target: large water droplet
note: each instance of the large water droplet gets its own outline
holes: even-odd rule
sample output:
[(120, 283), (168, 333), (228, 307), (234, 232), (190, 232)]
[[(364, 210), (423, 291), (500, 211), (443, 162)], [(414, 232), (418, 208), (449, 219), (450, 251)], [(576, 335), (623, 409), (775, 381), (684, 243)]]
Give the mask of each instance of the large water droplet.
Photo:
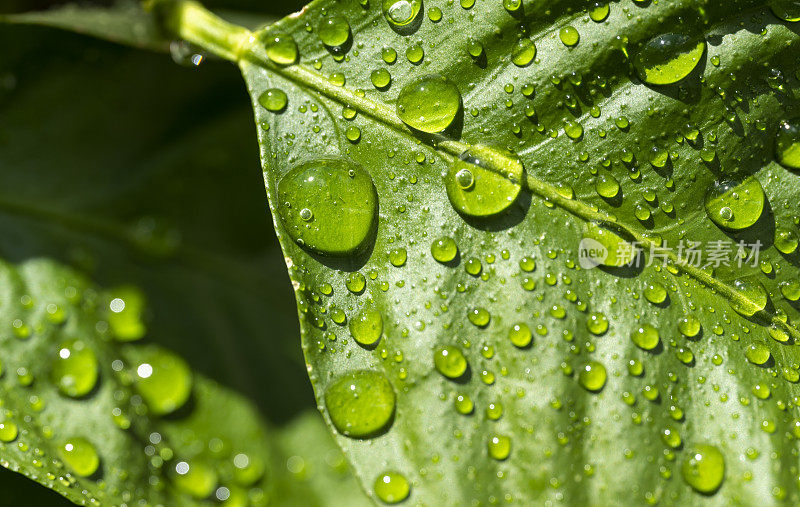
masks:
[(763, 285), (758, 281), (743, 279), (738, 279), (733, 282), (733, 286), (737, 297), (732, 298), (731, 305), (737, 312), (745, 316), (750, 317), (756, 313), (765, 309), (768, 302), (768, 297), (767, 292)]
[(408, 481), (402, 474), (395, 472), (385, 472), (376, 478), (373, 486), (376, 496), (383, 502), (389, 504), (399, 503), (407, 498), (410, 492), (410, 485)]
[(394, 414), (396, 399), (395, 393), (389, 381), (380, 373), (368, 370), (361, 370), (344, 374), (332, 382), (325, 391), (325, 404), (329, 417), (339, 433), (349, 437), (357, 438), (370, 437), (384, 429), (390, 422)]
[[(791, 120), (780, 123), (776, 136), (775, 147), (777, 161), (782, 165), (788, 168), (795, 169), (800, 169), (800, 118), (795, 118)], [(798, 6), (798, 12), (800, 12), (800, 2), (796, 2)]]
[(456, 117), (461, 107), (461, 95), (456, 85), (444, 76), (437, 74), (428, 74), (415, 79), (403, 87), (397, 99), (396, 106), (397, 114), (403, 122), (412, 128), (425, 133), (439, 133), (448, 128)]
[(77, 475), (84, 477), (90, 476), (96, 472), (99, 466), (99, 457), (93, 444), (83, 437), (74, 437), (65, 441), (58, 449), (59, 458)]
[(0, 441), (7, 443), (13, 441), (17, 438), (18, 434), (18, 428), (16, 424), (8, 420), (3, 421), (5, 422), (0, 423)]
[(537, 49), (533, 41), (523, 37), (522, 39), (518, 40), (514, 48), (512, 56), (512, 62), (519, 67), (525, 67), (533, 61), (537, 53)]
[(296, 63), (298, 56), (298, 48), (296, 43), (292, 36), (284, 34), (278, 34), (269, 36), (265, 43), (267, 57), (273, 62), (280, 65), (290, 65)]
[(94, 351), (81, 340), (74, 339), (63, 342), (58, 349), (51, 370), (51, 380), (58, 388), (61, 393), (71, 397), (80, 397), (89, 393), (95, 386), (98, 376), (98, 362)]
[(446, 236), (436, 239), (431, 245), (431, 254), (435, 260), (441, 263), (446, 263), (452, 261), (456, 256), (458, 252), (458, 248), (456, 242), (451, 238)]
[(450, 202), (458, 212), (471, 216), (482, 217), (498, 214), (509, 208), (516, 200), (520, 192), (524, 169), (519, 157), (507, 150), (485, 145), (474, 145), (462, 154), (450, 167), (445, 177), (445, 184)]
[(135, 385), (136, 390), (143, 399), (153, 415), (165, 415), (171, 413), (180, 408), (187, 402), (191, 394), (192, 386), (192, 378), (191, 371), (185, 361), (177, 355), (160, 348), (150, 348), (144, 354), (142, 359), (136, 368)]
[(730, 230), (740, 230), (754, 225), (761, 216), (765, 206), (766, 198), (764, 191), (758, 179), (750, 175), (742, 181), (727, 181), (715, 182), (705, 195), (705, 209), (710, 219), (720, 227)]
[(349, 329), (354, 339), (360, 344), (368, 347), (373, 345), (380, 339), (383, 329), (383, 319), (381, 313), (372, 308), (365, 308), (349, 321)]
[(685, 481), (694, 489), (702, 493), (707, 494), (715, 492), (720, 486), (724, 478), (725, 466), (724, 457), (718, 448), (712, 445), (706, 444), (697, 444), (688, 448), (681, 469), (682, 475)]
[(260, 105), (269, 111), (274, 112), (279, 112), (285, 109), (288, 103), (288, 97), (284, 91), (276, 88), (271, 88), (266, 90), (259, 96), (258, 101)]
[(350, 26), (347, 20), (339, 15), (326, 19), (321, 22), (318, 28), (317, 33), (321, 41), (330, 48), (340, 48), (346, 44), (349, 40), (351, 35)]
[(489, 439), (487, 446), (488, 453), (490, 457), (496, 460), (504, 460), (509, 456), (511, 449), (511, 439), (507, 436), (497, 434), (493, 434)]
[(649, 84), (658, 85), (665, 85), (678, 82), (690, 74), (698, 65), (705, 51), (705, 41), (692, 38), (684, 34), (666, 33), (655, 37), (646, 43), (634, 58), (634, 66), (641, 80)]
[(644, 350), (652, 350), (658, 346), (660, 340), (658, 330), (650, 324), (642, 324), (641, 326), (635, 327), (631, 334), (631, 339), (633, 343)]
[(600, 391), (604, 387), (607, 377), (606, 368), (601, 363), (594, 361), (590, 361), (581, 368), (579, 374), (579, 382), (581, 386), (589, 391), (596, 392)]
[(572, 47), (577, 45), (580, 39), (580, 34), (577, 29), (572, 26), (568, 25), (560, 29), (559, 34), (560, 39), (565, 46)]
[(466, 372), (468, 365), (467, 359), (459, 348), (454, 346), (440, 346), (434, 352), (434, 365), (437, 371), (446, 377), (452, 379), (456, 379), (460, 377)]
[[(345, 256), (361, 252), (369, 243), (377, 226), (378, 214), (378, 197), (371, 176), (358, 165), (343, 159), (333, 158), (322, 158), (301, 164), (284, 175), (278, 184), (278, 207), (279, 215), (290, 236), (301, 246), (316, 253), (337, 256)], [(311, 220), (304, 220), (302, 216), (305, 209), (311, 211)]]

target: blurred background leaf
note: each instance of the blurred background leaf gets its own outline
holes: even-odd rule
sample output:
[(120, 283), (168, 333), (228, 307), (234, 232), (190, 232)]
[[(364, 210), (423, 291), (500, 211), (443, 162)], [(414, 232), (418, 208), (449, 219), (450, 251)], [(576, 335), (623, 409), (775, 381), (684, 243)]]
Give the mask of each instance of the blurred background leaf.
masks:
[[(149, 340), (168, 346), (190, 361), (194, 369), (250, 398), (270, 423), (284, 424), (315, 405), (301, 353), (295, 306), (279, 247), (272, 229), (263, 185), (250, 103), (236, 67), (210, 60), (199, 66), (181, 66), (164, 54), (141, 52), (77, 35), (39, 27), (3, 26), (0, 33), (4, 50), (0, 56), (0, 256), (13, 262), (44, 256), (73, 266), (104, 286), (135, 284), (144, 290), (149, 306)], [(207, 2), (213, 8), (250, 13), (255, 17), (279, 17), (303, 7), (298, 1), (273, 2), (235, 0)], [(2, 482), (15, 481), (10, 490), (30, 503), (32, 489), (51, 502), (55, 495), (2, 472)], [(0, 3), (2, 13), (45, 8), (61, 2), (7, 0)]]

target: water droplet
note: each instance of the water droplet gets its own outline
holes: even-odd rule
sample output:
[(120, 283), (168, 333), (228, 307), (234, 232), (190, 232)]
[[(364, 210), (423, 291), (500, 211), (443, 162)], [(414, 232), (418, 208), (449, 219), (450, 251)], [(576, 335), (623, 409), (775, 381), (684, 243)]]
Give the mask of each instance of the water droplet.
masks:
[(759, 181), (752, 175), (740, 182), (734, 181), (725, 181), (715, 182), (705, 195), (705, 209), (710, 219), (720, 227), (730, 230), (740, 230), (754, 225), (761, 216), (765, 206), (766, 198), (764, 191)]
[(509, 340), (516, 346), (522, 348), (529, 346), (532, 340), (532, 334), (528, 325), (524, 323), (519, 323), (512, 326), (509, 332)]
[(267, 57), (273, 62), (279, 65), (292, 65), (297, 61), (298, 55), (298, 48), (296, 42), (290, 35), (281, 34), (271, 35), (265, 43)]
[(526, 38), (518, 40), (512, 54), (512, 62), (519, 67), (526, 67), (534, 60), (537, 50), (534, 42)]
[(747, 317), (751, 317), (756, 313), (764, 310), (768, 302), (768, 296), (766, 290), (760, 282), (751, 280), (738, 279), (733, 282), (733, 287), (737, 296), (731, 300), (731, 306), (739, 313)]
[(259, 96), (258, 101), (260, 105), (269, 111), (274, 112), (279, 112), (285, 109), (288, 103), (288, 97), (284, 91), (276, 88), (270, 88), (265, 91)]
[(594, 21), (598, 23), (604, 21), (608, 17), (610, 10), (608, 3), (598, 2), (594, 2), (592, 6), (589, 11), (590, 18)]
[(599, 312), (595, 312), (590, 314), (586, 323), (587, 329), (593, 334), (598, 335), (602, 335), (608, 330), (609, 324), (607, 317), (603, 313)]
[[(282, 177), (278, 184), (279, 215), (290, 236), (300, 245), (316, 253), (337, 256), (344, 256), (360, 252), (367, 246), (377, 226), (378, 197), (371, 176), (359, 166), (347, 160), (335, 158), (323, 158), (304, 163), (294, 168)], [(300, 216), (303, 209), (310, 209), (314, 217), (310, 223)]]
[(209, 463), (199, 459), (195, 459), (190, 462), (184, 461), (180, 461), (175, 464), (170, 476), (172, 482), (178, 490), (194, 498), (199, 500), (208, 498), (214, 491), (218, 482), (218, 477), (215, 468)]
[(496, 460), (504, 460), (509, 456), (511, 448), (511, 439), (505, 435), (494, 434), (489, 439), (487, 447), (489, 456)]
[(385, 18), (391, 27), (402, 34), (408, 34), (416, 29), (416, 25), (421, 21), (420, 15), (423, 10), (422, 8), (423, 2), (420, 0), (384, 0), (382, 4), (382, 11)]
[(368, 307), (363, 309), (353, 318), (349, 321), (349, 329), (355, 341), (364, 346), (369, 347), (375, 344), (381, 337), (383, 329), (383, 319), (381, 313), (374, 309)]
[(408, 481), (402, 474), (395, 472), (385, 472), (376, 478), (374, 485), (374, 490), (377, 497), (383, 502), (389, 504), (399, 503), (407, 498), (410, 492), (410, 485)]
[(468, 313), (468, 320), (474, 325), (478, 327), (483, 327), (487, 326), (490, 320), (491, 316), (489, 312), (484, 308), (480, 307), (476, 307), (471, 309)]
[(575, 140), (579, 139), (583, 136), (584, 130), (582, 125), (578, 122), (574, 121), (570, 121), (565, 125), (564, 130), (567, 136), (571, 139)]
[(662, 435), (662, 441), (668, 446), (674, 449), (680, 447), (681, 443), (681, 438), (677, 430), (673, 427), (667, 427), (662, 430), (661, 437)]
[(792, 301), (796, 301), (800, 300), (800, 280), (788, 280), (780, 284), (781, 293), (787, 300)]
[(18, 434), (18, 428), (16, 424), (10, 421), (6, 420), (0, 424), (0, 441), (7, 443), (13, 441), (17, 438)]
[(81, 340), (74, 339), (63, 342), (59, 347), (51, 368), (51, 379), (62, 394), (72, 397), (81, 397), (89, 393), (95, 386), (98, 376), (98, 362), (94, 351)]
[(657, 282), (651, 282), (646, 284), (644, 291), (645, 298), (650, 302), (654, 304), (661, 304), (666, 300), (667, 296), (667, 292), (665, 287), (661, 283)]
[(420, 77), (405, 85), (398, 96), (396, 104), (397, 114), (403, 122), (412, 128), (427, 133), (440, 133), (449, 127), (459, 112), (461, 105), (461, 95), (456, 85), (442, 75), (436, 74), (429, 74)]
[(397, 248), (390, 251), (389, 255), (389, 259), (391, 264), (396, 267), (400, 267), (406, 264), (407, 256), (407, 252), (405, 248)]
[(771, 0), (770, 5), (772, 12), (779, 18), (785, 21), (792, 22), (800, 22), (800, 1), (796, 0)]
[(752, 363), (758, 365), (764, 365), (770, 358), (771, 354), (768, 346), (764, 343), (759, 341), (749, 344), (745, 352), (746, 358)]
[(523, 6), (522, 0), (503, 0), (502, 2), (504, 9), (510, 13), (517, 13)]
[(365, 276), (358, 272), (349, 273), (346, 279), (345, 284), (347, 288), (351, 293), (358, 294), (364, 290), (366, 285), (366, 281)]
[(609, 199), (615, 198), (619, 193), (620, 189), (620, 185), (617, 179), (612, 174), (599, 174), (596, 180), (595, 185), (597, 193), (602, 197)]
[(349, 40), (351, 35), (350, 26), (346, 19), (340, 16), (335, 16), (324, 20), (320, 24), (317, 31), (318, 36), (322, 43), (331, 48), (340, 48), (346, 45)]
[(145, 351), (136, 369), (135, 384), (136, 390), (145, 402), (151, 414), (159, 416), (171, 413), (182, 407), (189, 399), (192, 389), (192, 378), (191, 371), (185, 361), (178, 356), (163, 349), (152, 347)]
[(705, 51), (706, 44), (703, 39), (697, 40), (683, 34), (668, 33), (657, 36), (645, 43), (634, 59), (634, 66), (641, 80), (649, 84), (658, 85), (673, 84), (685, 78), (697, 67)]
[(695, 317), (689, 314), (688, 316), (680, 318), (678, 322), (678, 330), (685, 336), (691, 338), (697, 336), (701, 329), (701, 324), (699, 320)]
[(580, 39), (580, 35), (577, 29), (572, 26), (568, 26), (562, 27), (559, 32), (559, 37), (562, 42), (565, 46), (572, 47), (578, 44)]
[(107, 318), (110, 329), (116, 340), (125, 342), (141, 339), (146, 334), (146, 327), (143, 321), (143, 315), (145, 307), (145, 299), (141, 291), (132, 287), (121, 287), (112, 291)]
[(697, 444), (688, 448), (681, 469), (682, 475), (685, 481), (694, 489), (701, 493), (708, 494), (715, 492), (720, 486), (724, 478), (725, 466), (724, 457), (718, 448), (712, 445), (706, 444)]
[(331, 383), (325, 390), (325, 405), (330, 418), (338, 432), (348, 437), (361, 438), (373, 436), (385, 428), (390, 422), (394, 414), (396, 399), (395, 393), (389, 381), (379, 372), (367, 370), (361, 370), (344, 374)]
[(437, 371), (446, 377), (452, 379), (456, 379), (460, 377), (466, 372), (468, 365), (467, 359), (459, 348), (454, 346), (440, 346), (434, 352), (434, 365)]
[[(800, 169), (800, 118), (796, 118), (791, 120), (782, 122), (779, 126), (775, 142), (775, 150), (778, 163), (788, 168), (795, 169)], [(800, 2), (795, 2), (795, 8), (800, 18)]]
[(516, 200), (520, 192), (524, 169), (520, 159), (514, 154), (504, 149), (481, 144), (470, 147), (450, 167), (445, 177), (445, 184), (449, 200), (458, 212), (471, 216), (484, 217), (498, 214), (509, 208)]
[(589, 391), (596, 392), (600, 391), (604, 387), (607, 377), (606, 368), (601, 363), (594, 361), (590, 361), (581, 368), (579, 372), (579, 382), (581, 386)]
[(431, 245), (431, 254), (435, 260), (441, 263), (447, 263), (455, 259), (458, 252), (458, 248), (455, 241), (451, 238), (446, 236), (436, 239)]
[(391, 82), (391, 75), (388, 70), (384, 69), (379, 69), (372, 71), (370, 76), (373, 86), (378, 89), (383, 89), (389, 86)]
[(792, 254), (797, 250), (799, 241), (797, 233), (792, 230), (786, 228), (778, 227), (775, 232), (775, 236), (774, 243), (776, 248), (782, 253), (788, 255)]
[(99, 466), (100, 461), (96, 450), (93, 444), (83, 437), (74, 437), (65, 441), (58, 449), (59, 458), (77, 475), (82, 477), (86, 477), (90, 476), (96, 472)]
[(645, 350), (652, 350), (658, 346), (660, 340), (658, 330), (650, 324), (644, 324), (635, 328), (634, 329), (631, 334), (631, 339), (635, 345)]
[(424, 51), (423, 46), (416, 44), (409, 46), (406, 50), (406, 56), (409, 62), (413, 64), (419, 64), (423, 60), (424, 56)]
[(458, 395), (455, 399), (454, 405), (456, 409), (459, 413), (463, 415), (467, 415), (472, 413), (474, 409), (474, 403), (468, 395)]

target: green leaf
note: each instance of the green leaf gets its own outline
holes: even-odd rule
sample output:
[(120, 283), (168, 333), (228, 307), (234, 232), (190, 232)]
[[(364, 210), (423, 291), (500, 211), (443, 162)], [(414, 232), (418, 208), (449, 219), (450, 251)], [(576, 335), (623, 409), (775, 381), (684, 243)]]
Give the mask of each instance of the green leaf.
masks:
[(77, 503), (194, 503), (212, 496), (237, 503), (260, 505), (277, 495), (315, 504), (320, 491), (314, 489), (319, 483), (343, 494), (352, 487), (345, 463), (319, 425), (297, 420), (306, 439), (315, 443), (313, 452), (295, 439), (276, 445), (277, 431), (265, 426), (249, 401), (201, 375), (191, 372), (181, 358), (156, 345), (116, 345), (119, 315), (111, 298), (71, 271), (46, 260), (30, 260), (18, 266), (3, 263), (0, 267), (2, 313), (3, 380), (0, 384), (0, 397), (3, 401), (0, 437), (4, 466), (37, 481)]
[[(371, 496), (392, 502), (405, 497), (404, 477), (413, 503), (688, 503), (749, 503), (800, 499), (797, 480), (798, 304), (790, 300), (799, 274), (796, 248), (776, 249), (776, 233), (797, 237), (798, 173), (773, 161), (778, 122), (798, 115), (798, 28), (757, 1), (613, 3), (608, 16), (586, 14), (589, 4), (556, 2), (504, 9), (499, 2), (457, 4), (429, 1), (409, 27), (391, 29), (378, 3), (318, 1), (257, 37), (201, 16), (190, 4), (164, 2), (167, 23), (176, 33), (240, 63), (254, 104), (268, 194), (298, 300), (306, 359), (320, 408)], [(666, 245), (676, 249), (681, 241), (702, 241), (701, 251), (711, 256), (714, 241), (761, 243), (758, 263), (701, 268), (673, 250), (663, 258), (650, 250)], [(637, 241), (649, 266), (581, 268), (578, 246), (585, 237), (610, 250), (607, 261), (631, 259), (624, 247)], [(267, 56), (263, 43), (286, 42), (289, 33), (299, 46), (299, 62)], [(711, 192), (716, 180), (746, 182), (721, 197)], [(452, 86), (426, 77), (437, 72), (458, 88), (461, 104), (453, 103)], [(375, 187), (378, 205), (374, 208), (365, 173)], [(415, 1), (397, 7), (413, 17)], [(676, 33), (648, 45), (654, 36)], [(334, 248), (337, 235), (347, 247)], [(761, 186), (767, 204), (760, 210)]]
[(0, 14), (0, 22), (19, 24), (48, 26), (77, 32), (122, 44), (144, 49), (163, 51), (168, 49), (169, 41), (165, 36), (154, 15), (143, 8), (142, 2), (135, 0), (117, 0), (108, 7), (87, 5), (65, 4), (47, 10), (8, 14)]

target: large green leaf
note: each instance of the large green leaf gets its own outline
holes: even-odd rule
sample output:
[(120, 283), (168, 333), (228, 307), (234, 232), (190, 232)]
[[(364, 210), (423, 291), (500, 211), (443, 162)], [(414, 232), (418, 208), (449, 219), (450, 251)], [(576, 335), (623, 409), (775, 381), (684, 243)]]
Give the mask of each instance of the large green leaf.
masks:
[[(403, 497), (402, 479), (374, 490), (387, 472), (399, 472), (411, 485), (410, 501), (429, 504), (520, 503), (742, 503), (798, 501), (796, 424), (798, 308), (781, 284), (798, 283), (798, 257), (790, 242), (783, 255), (773, 245), (776, 232), (797, 237), (798, 174), (773, 162), (778, 121), (798, 115), (798, 27), (778, 19), (762, 1), (699, 3), (695, 1), (611, 3), (609, 16), (590, 21), (589, 3), (552, 1), (506, 11), (500, 2), (428, 2), (408, 33), (390, 28), (378, 2), (322, 1), (256, 35), (202, 17), (194, 4), (164, 2), (166, 24), (177, 33), (240, 63), (255, 105), (267, 190), (298, 300), (306, 359), (321, 409), (369, 493), (385, 499)], [(699, 240), (707, 256), (713, 241), (761, 241), (757, 265), (694, 267), (673, 253), (647, 267), (580, 269), (577, 247), (586, 235), (619, 252), (622, 238), (639, 241), (645, 249)], [(461, 110), (445, 134), (427, 136), (406, 127), (397, 115), (398, 97), (419, 78), (434, 72), (448, 77), (460, 91)], [(471, 166), (475, 192), (489, 204), (514, 192), (514, 161), (502, 148), (517, 152), (525, 168), (522, 194), (507, 212), (484, 220), (471, 215), (487, 210), (474, 201), (451, 206), (442, 174), (468, 148), (484, 167)], [(702, 61), (684, 81), (668, 86), (642, 83), (631, 66), (649, 39), (668, 32), (707, 42), (700, 55), (674, 53), (645, 67), (670, 74), (670, 60)], [(743, 180), (751, 175), (761, 183), (729, 192), (712, 212), (730, 221), (727, 233), (708, 218), (703, 198), (717, 180)], [(466, 357), (467, 370), (454, 381), (437, 372), (433, 359), (440, 347), (455, 347)], [(299, 64), (271, 61), (262, 46), (290, 33), (299, 45)], [(380, 342), (363, 347), (351, 335), (347, 323), (372, 324), (375, 310), (383, 317)], [(435, 116), (448, 117), (446, 90), (405, 104)], [(459, 256), (447, 263), (436, 262), (430, 245), (444, 235), (456, 241)], [(640, 328), (659, 333), (659, 345), (645, 352), (631, 337)], [(517, 348), (509, 338), (515, 324), (532, 329), (532, 345)], [(377, 191), (377, 232), (370, 236), (371, 192), (368, 177)], [(533, 63), (516, 49), (520, 40), (535, 41), (538, 52)], [(384, 68), (392, 82), (376, 90), (370, 73)], [(348, 291), (347, 280), (359, 272), (367, 281), (364, 290)], [(474, 409), (459, 414), (459, 397), (470, 398)], [(452, 374), (462, 373), (463, 365), (449, 365)], [(760, 209), (760, 185), (768, 203)]]

